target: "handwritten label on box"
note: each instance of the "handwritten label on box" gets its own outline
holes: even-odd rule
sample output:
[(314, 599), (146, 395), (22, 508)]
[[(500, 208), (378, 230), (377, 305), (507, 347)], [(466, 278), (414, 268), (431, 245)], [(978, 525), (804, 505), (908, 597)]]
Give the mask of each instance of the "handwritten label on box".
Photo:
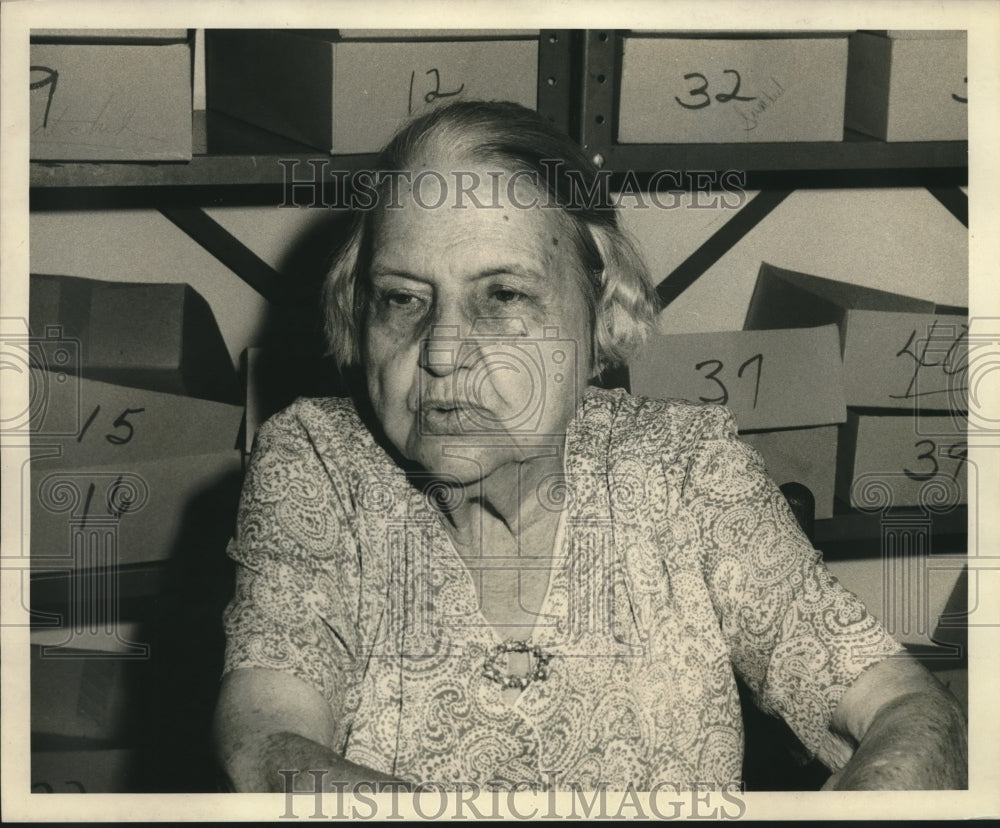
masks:
[(32, 444), (37, 447), (54, 446), (59, 448), (59, 466), (67, 468), (89, 465), (126, 464), (137, 461), (231, 450), (235, 447), (244, 408), (239, 406), (111, 384), (33, 368), (30, 373), (31, 388), (36, 402), (32, 412), (31, 429)]
[(333, 114), (331, 150), (342, 153), (370, 152), (383, 145), (409, 117), (458, 98), (510, 100), (534, 109), (537, 101), (537, 78), (538, 42), (533, 40), (506, 41), (398, 42), (348, 41), (333, 43)]
[(765, 429), (837, 423), (845, 419), (842, 372), (837, 329), (833, 324), (821, 327), (784, 330), (727, 332), (702, 334), (662, 335), (651, 338), (630, 365), (631, 390), (636, 394), (660, 398), (682, 398), (697, 402), (726, 405), (733, 411), (741, 429)]
[[(741, 142), (841, 140), (847, 57), (847, 38), (665, 38), (629, 37), (624, 42), (618, 140), (623, 143), (694, 142)], [(819, 70), (810, 74), (800, 71), (805, 61)]]
[(78, 160), (188, 160), (191, 156), (191, 91), (190, 46), (185, 43), (159, 45), (58, 43), (30, 45), (30, 154), (32, 159)]
[(966, 411), (968, 392), (968, 320), (965, 316), (920, 314), (857, 310), (847, 312), (844, 351), (846, 402), (850, 406)]
[(944, 415), (916, 418), (902, 414), (866, 415), (852, 412), (841, 434), (842, 461), (838, 466), (837, 495), (855, 506), (871, 506), (873, 497), (880, 502), (883, 496), (880, 491), (864, 492), (867, 485), (887, 492), (891, 506), (918, 506), (923, 498), (938, 508), (966, 503), (967, 497), (967, 440), (964, 417)]

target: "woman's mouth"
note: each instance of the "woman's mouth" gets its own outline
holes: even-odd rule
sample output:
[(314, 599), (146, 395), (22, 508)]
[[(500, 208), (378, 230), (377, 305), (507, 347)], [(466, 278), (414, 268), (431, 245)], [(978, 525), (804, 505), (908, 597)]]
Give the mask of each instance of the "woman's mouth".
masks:
[(465, 434), (482, 432), (484, 424), (494, 419), (492, 413), (480, 406), (454, 401), (428, 401), (420, 404), (419, 413), (419, 420), (422, 432), (430, 434)]

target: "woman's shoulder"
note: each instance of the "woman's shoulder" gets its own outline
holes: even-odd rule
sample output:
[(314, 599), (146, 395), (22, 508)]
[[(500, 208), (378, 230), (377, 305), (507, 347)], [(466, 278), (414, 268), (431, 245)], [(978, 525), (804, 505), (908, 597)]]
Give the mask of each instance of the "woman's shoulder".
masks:
[(603, 425), (612, 436), (612, 442), (617, 445), (641, 444), (661, 452), (666, 446), (685, 447), (704, 439), (734, 436), (737, 432), (736, 422), (730, 410), (720, 405), (670, 398), (652, 398), (632, 394), (622, 389), (609, 389), (590, 388), (585, 396), (583, 421), (603, 421)]
[(277, 441), (285, 443), (300, 443), (316, 449), (322, 448), (336, 452), (341, 447), (355, 452), (362, 446), (374, 443), (351, 398), (333, 397), (300, 397), (283, 409), (271, 416), (259, 427), (256, 438), (258, 443), (262, 441)]

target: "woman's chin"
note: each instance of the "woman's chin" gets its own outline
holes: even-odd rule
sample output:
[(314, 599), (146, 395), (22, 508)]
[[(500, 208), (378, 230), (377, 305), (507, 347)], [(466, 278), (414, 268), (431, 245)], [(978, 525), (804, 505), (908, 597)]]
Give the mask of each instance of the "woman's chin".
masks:
[(429, 473), (447, 482), (465, 485), (473, 484), (505, 465), (518, 462), (523, 459), (523, 454), (507, 435), (492, 437), (480, 435), (451, 435), (429, 436), (424, 435), (417, 443), (409, 445), (405, 453), (408, 458), (422, 467)]

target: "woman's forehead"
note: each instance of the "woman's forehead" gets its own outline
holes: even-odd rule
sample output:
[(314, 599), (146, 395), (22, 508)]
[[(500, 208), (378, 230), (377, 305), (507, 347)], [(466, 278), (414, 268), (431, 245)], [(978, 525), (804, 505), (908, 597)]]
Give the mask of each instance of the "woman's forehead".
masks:
[(496, 258), (535, 264), (547, 268), (557, 260), (567, 260), (574, 267), (579, 264), (577, 233), (569, 217), (559, 208), (546, 208), (534, 192), (534, 202), (501, 199), (499, 204), (469, 203), (474, 193), (465, 193), (462, 203), (430, 203), (414, 192), (413, 198), (403, 199), (399, 209), (383, 209), (376, 225), (372, 248), (374, 263), (391, 264), (393, 259), (433, 263), (437, 260), (456, 259), (487, 266)]

